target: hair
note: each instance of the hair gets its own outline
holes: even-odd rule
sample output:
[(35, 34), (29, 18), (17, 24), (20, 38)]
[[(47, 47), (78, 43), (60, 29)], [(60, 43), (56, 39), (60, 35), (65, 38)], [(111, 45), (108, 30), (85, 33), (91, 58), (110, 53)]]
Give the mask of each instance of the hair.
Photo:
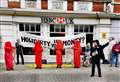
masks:
[(99, 44), (100, 46), (99, 40), (95, 40), (98, 46)]

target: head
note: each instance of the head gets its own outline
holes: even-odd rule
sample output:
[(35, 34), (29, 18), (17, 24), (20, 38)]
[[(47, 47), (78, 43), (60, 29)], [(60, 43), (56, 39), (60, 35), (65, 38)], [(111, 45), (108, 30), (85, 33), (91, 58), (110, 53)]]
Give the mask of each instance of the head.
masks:
[(98, 45), (95, 39), (93, 42), (92, 40), (92, 47), (97, 47)]
[(17, 39), (18, 44), (20, 41), (20, 39)]
[(95, 40), (96, 44), (99, 45), (100, 45), (99, 40)]
[(88, 43), (87, 42), (86, 47), (90, 47), (90, 43)]

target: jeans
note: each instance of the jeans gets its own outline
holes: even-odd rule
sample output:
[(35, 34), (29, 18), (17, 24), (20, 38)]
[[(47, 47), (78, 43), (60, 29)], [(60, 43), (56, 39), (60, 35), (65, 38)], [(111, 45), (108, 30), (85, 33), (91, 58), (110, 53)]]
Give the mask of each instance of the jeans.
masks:
[(112, 52), (111, 65), (115, 64), (116, 67), (118, 65), (118, 61), (119, 55), (120, 54)]

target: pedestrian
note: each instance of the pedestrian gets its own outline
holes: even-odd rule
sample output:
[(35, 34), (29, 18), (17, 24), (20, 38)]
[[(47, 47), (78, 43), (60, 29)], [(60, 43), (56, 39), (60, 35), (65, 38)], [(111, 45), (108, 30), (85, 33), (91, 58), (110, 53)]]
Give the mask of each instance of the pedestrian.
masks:
[(23, 51), (23, 46), (21, 44), (20, 39), (17, 39), (17, 42), (15, 43), (16, 49), (17, 58), (17, 62), (16, 65), (19, 64), (19, 56), (21, 56), (21, 61), (24, 66), (24, 62)]
[[(114, 63), (115, 63), (115, 67), (118, 67), (118, 62), (120, 50), (120, 42), (115, 42), (117, 43), (113, 45), (112, 49), (112, 53), (111, 64), (111, 68)], [(114, 61), (115, 61), (116, 62), (114, 62)]]
[(101, 72), (100, 61), (101, 57), (103, 60), (103, 50), (108, 44), (109, 46), (109, 43), (111, 40), (105, 44), (103, 45), (99, 45), (98, 40), (94, 40), (92, 43), (91, 53), (91, 57), (92, 69), (91, 77), (93, 77), (95, 72), (95, 64), (97, 66), (98, 72), (98, 76), (101, 77), (102, 77)]
[(36, 41), (35, 44), (34, 48), (33, 49), (34, 53), (35, 51), (35, 59), (36, 69), (41, 69), (42, 67), (42, 55), (43, 49), (40, 41)]
[(87, 67), (90, 66), (90, 56), (91, 48), (90, 43), (87, 43), (85, 49), (85, 54), (83, 58), (83, 66)]
[(74, 40), (74, 44), (73, 48), (74, 50), (74, 68), (80, 68), (81, 62), (81, 55), (82, 49), (80, 44), (80, 40), (78, 39), (76, 40)]
[(56, 47), (55, 45), (56, 53), (56, 60), (57, 68), (61, 68), (62, 66), (62, 61), (63, 59), (62, 58), (64, 46), (62, 41), (60, 40), (56, 40)]
[[(103, 50), (103, 49), (109, 45), (109, 43), (103, 44), (105, 45), (100, 45), (99, 40), (95, 40), (95, 43), (96, 41), (98, 48), (99, 46), (99, 54), (101, 54), (101, 59), (104, 61), (101, 63), (105, 64), (108, 63), (108, 62), (105, 57)], [(109, 41), (111, 41), (110, 39)]]
[(9, 70), (14, 70), (13, 59), (12, 49), (12, 45), (11, 42), (7, 41), (6, 43), (5, 41), (4, 49), (5, 53), (4, 58), (5, 58), (5, 62), (6, 70), (11, 71)]

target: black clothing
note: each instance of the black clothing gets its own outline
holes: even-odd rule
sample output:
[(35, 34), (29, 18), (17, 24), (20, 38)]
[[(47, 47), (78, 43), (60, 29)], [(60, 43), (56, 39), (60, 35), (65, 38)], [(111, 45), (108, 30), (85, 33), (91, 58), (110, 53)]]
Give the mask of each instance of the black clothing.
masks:
[(21, 46), (17, 41), (15, 45), (16, 47), (17, 59), (17, 63), (15, 64), (19, 64), (19, 56), (21, 56), (21, 60), (22, 64), (24, 64), (23, 51), (23, 46)]
[[(100, 44), (98, 47), (99, 48), (91, 48), (91, 53), (92, 59), (91, 57), (92, 68), (92, 72), (91, 76), (94, 76), (95, 70), (95, 65), (97, 65), (98, 73), (99, 77), (101, 77), (101, 72), (100, 63), (100, 59), (106, 60), (105, 59), (103, 52), (103, 49), (107, 46), (108, 46), (109, 43), (105, 43), (107, 44), (101, 46)], [(93, 56), (92, 54), (95, 53), (96, 52), (98, 53)]]

